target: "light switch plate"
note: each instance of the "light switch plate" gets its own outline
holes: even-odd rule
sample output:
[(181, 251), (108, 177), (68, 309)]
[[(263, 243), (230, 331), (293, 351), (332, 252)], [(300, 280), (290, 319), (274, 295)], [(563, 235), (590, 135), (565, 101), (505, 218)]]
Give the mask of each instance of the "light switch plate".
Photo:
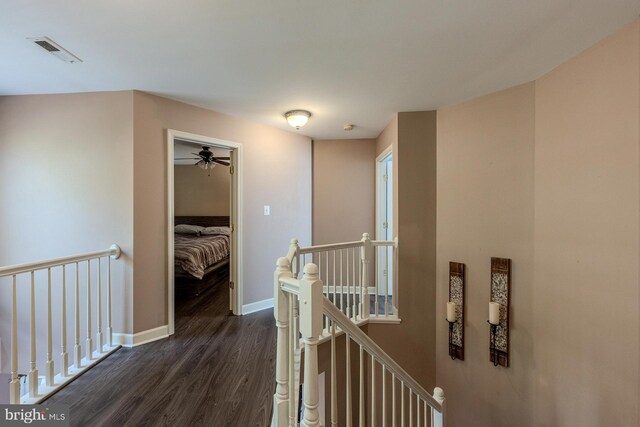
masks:
[(264, 205), (264, 214), (265, 216), (269, 216), (270, 214), (270, 206), (268, 205)]

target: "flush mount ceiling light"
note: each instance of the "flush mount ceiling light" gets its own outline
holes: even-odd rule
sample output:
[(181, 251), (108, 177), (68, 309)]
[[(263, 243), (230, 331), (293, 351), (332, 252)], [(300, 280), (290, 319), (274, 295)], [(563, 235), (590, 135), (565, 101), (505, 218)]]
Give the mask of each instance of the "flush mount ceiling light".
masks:
[(311, 115), (310, 111), (302, 110), (292, 110), (285, 113), (284, 115), (290, 125), (295, 128), (299, 129), (307, 123)]

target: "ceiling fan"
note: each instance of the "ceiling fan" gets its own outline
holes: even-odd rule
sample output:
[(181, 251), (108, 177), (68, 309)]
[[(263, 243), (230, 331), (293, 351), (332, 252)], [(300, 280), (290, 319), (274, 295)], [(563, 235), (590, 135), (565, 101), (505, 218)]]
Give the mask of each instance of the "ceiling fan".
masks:
[(193, 155), (199, 157), (183, 158), (176, 158), (173, 160), (198, 160), (194, 165), (198, 166), (205, 170), (214, 168), (216, 164), (220, 164), (226, 166), (230, 166), (229, 162), (224, 160), (230, 160), (230, 157), (215, 157), (208, 146), (203, 146), (201, 151), (198, 153), (192, 153)]

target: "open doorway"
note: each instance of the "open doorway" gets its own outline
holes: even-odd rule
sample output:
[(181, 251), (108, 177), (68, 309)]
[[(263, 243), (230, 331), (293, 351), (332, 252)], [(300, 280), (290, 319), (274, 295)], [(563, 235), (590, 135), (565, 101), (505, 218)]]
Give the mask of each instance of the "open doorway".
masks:
[(225, 307), (234, 314), (240, 314), (242, 303), (241, 250), (240, 246), (242, 230), (241, 220), (242, 148), (241, 144), (172, 130), (167, 130), (168, 213), (167, 217), (168, 265), (168, 316), (169, 334), (174, 334), (176, 319), (176, 301), (180, 301), (180, 312), (187, 310), (190, 314), (200, 306), (210, 307), (214, 304), (226, 311)]
[[(390, 146), (379, 155), (376, 160), (376, 240), (394, 240), (393, 219), (393, 158), (392, 147)], [(387, 289), (387, 295), (393, 296), (393, 253), (391, 248), (387, 248), (377, 257), (376, 268), (376, 282), (377, 289)]]

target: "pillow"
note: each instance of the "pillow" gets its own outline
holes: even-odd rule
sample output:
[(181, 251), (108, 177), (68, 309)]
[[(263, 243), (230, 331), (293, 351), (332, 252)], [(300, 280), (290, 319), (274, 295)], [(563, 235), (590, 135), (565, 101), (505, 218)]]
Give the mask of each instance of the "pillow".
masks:
[(204, 235), (221, 235), (230, 236), (230, 228), (228, 227), (207, 227), (202, 230), (201, 234)]
[(204, 227), (194, 225), (184, 224), (180, 224), (175, 226), (174, 231), (177, 234), (183, 234), (194, 235), (199, 236), (204, 229)]

